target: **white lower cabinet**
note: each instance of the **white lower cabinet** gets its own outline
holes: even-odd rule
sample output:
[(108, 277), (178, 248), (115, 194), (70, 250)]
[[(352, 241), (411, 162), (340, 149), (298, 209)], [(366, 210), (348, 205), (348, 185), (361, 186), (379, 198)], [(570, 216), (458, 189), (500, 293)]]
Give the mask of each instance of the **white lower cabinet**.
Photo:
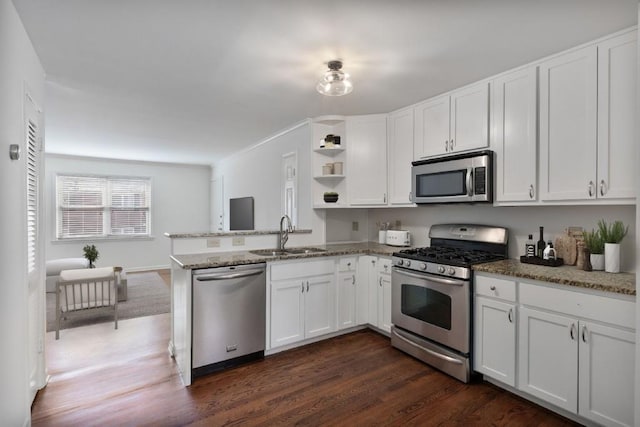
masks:
[(357, 325), (357, 297), (356, 264), (357, 266), (356, 258), (344, 258), (339, 260), (338, 264), (337, 287), (338, 324), (337, 325), (338, 329), (345, 329)]
[(386, 332), (390, 333), (391, 329), (391, 260), (387, 258), (378, 258), (377, 287), (378, 298), (377, 321), (377, 327)]
[(484, 375), (550, 404), (550, 408), (560, 408), (586, 420), (607, 426), (634, 426), (635, 328), (635, 298), (625, 296), (598, 294), (562, 285), (523, 281), (505, 276), (485, 275), (479, 272), (475, 278), (474, 369)]
[(307, 262), (275, 263), (270, 268), (270, 305), (269, 309), (270, 317), (270, 349), (336, 331), (336, 302), (335, 261), (331, 259)]

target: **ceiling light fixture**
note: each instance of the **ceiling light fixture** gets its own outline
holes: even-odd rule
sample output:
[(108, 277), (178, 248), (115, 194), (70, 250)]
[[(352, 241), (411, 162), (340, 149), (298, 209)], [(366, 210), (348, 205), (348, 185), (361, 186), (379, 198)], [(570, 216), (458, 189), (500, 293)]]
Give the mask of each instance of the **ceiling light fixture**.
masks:
[(339, 60), (328, 61), (328, 69), (321, 78), (316, 87), (317, 91), (321, 94), (329, 96), (340, 96), (348, 94), (353, 91), (353, 86), (350, 80), (350, 75), (340, 70), (344, 64)]

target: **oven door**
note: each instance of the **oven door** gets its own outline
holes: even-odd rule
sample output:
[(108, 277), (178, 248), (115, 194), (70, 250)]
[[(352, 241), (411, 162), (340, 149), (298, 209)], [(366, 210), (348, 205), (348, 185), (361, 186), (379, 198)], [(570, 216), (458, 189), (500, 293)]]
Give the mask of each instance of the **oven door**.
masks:
[(426, 273), (417, 273), (393, 266), (392, 277), (392, 323), (396, 326), (465, 354), (470, 352), (470, 314), (471, 307), (470, 282), (468, 281), (437, 276)]

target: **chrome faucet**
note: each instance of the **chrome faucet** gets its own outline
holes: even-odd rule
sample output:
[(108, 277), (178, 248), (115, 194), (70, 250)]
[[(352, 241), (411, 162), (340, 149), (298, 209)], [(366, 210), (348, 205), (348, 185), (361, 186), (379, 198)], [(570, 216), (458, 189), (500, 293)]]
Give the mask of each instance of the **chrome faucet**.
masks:
[[(285, 214), (282, 217), (280, 221), (280, 229), (278, 239), (278, 250), (285, 250), (285, 245), (288, 240), (288, 236), (292, 229), (292, 225), (291, 220), (289, 216)], [(283, 227), (285, 220), (286, 220), (288, 224), (286, 228)]]

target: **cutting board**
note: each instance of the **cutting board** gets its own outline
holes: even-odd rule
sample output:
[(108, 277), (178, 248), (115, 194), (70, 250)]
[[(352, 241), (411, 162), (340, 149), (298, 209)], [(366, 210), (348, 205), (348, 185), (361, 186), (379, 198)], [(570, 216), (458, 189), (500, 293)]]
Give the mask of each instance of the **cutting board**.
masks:
[(563, 258), (566, 265), (575, 265), (577, 260), (577, 240), (576, 236), (582, 236), (582, 229), (578, 227), (571, 227), (566, 230), (565, 234), (556, 238), (554, 246), (556, 250), (557, 258)]

